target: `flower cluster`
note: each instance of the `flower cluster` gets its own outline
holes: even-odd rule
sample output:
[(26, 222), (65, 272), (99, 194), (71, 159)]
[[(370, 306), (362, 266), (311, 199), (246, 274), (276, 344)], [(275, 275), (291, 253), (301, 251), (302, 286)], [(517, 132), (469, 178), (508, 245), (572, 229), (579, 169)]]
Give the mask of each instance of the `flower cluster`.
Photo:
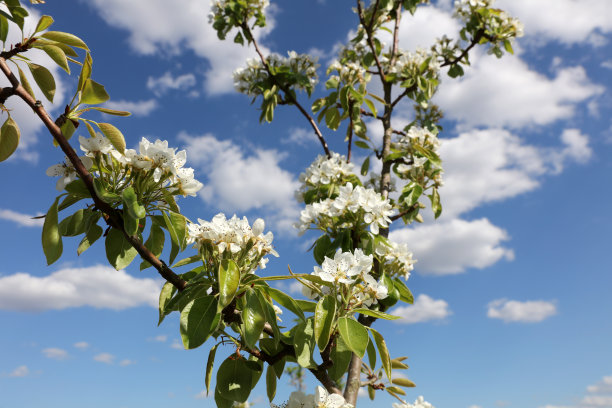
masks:
[[(317, 225), (320, 229), (325, 229), (334, 225), (344, 228), (354, 227), (362, 222), (369, 226), (370, 230), (373, 234), (379, 234), (379, 227), (387, 228), (393, 211), (391, 204), (378, 193), (372, 189), (354, 186), (350, 182), (340, 187), (338, 196), (334, 198), (329, 198), (320, 202), (316, 202), (307, 205), (300, 215), (300, 221), (294, 225), (303, 233), (313, 224)], [(339, 218), (338, 222), (334, 222), (333, 218)]]
[(255, 19), (255, 25), (262, 27), (265, 26), (265, 16), (264, 11), (269, 5), (269, 0), (216, 0), (211, 2), (211, 11), (208, 16), (208, 21), (217, 32), (219, 38), (223, 40), (232, 28), (238, 27), (244, 22)]
[(471, 21), (478, 20), (480, 26), (484, 28), (488, 36), (493, 38), (496, 41), (518, 37), (522, 37), (524, 34), (523, 24), (517, 19), (512, 17), (506, 12), (502, 10), (491, 8), (496, 0), (455, 0), (455, 15), (462, 19), (466, 23)]
[[(271, 71), (284, 86), (291, 87), (311, 93), (318, 81), (317, 70), (318, 67), (317, 58), (306, 54), (298, 54), (294, 51), (289, 51), (287, 57), (283, 57), (277, 54), (271, 54), (266, 59), (266, 63)], [(262, 83), (270, 76), (261, 61), (253, 59), (248, 59), (246, 68), (240, 68), (234, 71), (233, 75), (234, 79), (234, 87), (239, 92), (251, 96), (256, 96), (262, 94), (265, 90)]]
[[(411, 126), (406, 134), (401, 136), (394, 147), (399, 151), (406, 152), (405, 161), (396, 166), (395, 171), (403, 178), (408, 178), (419, 183), (423, 182), (428, 178), (432, 179), (438, 186), (442, 185), (442, 172), (439, 166), (432, 163), (429, 157), (422, 152), (430, 152), (437, 156), (439, 154), (440, 142), (436, 135), (426, 128)], [(427, 162), (431, 164), (426, 166)]]
[(334, 60), (327, 70), (327, 75), (329, 75), (336, 70), (337, 75), (330, 76), (330, 81), (337, 81), (351, 86), (358, 85), (364, 85), (370, 80), (370, 74), (367, 73), (365, 68), (360, 64), (356, 62), (350, 62), (348, 61), (341, 64), (338, 60)]
[[(46, 175), (52, 177), (60, 177), (56, 184), (56, 189), (60, 191), (64, 190), (65, 186), (78, 178), (77, 172), (73, 165), (69, 160), (67, 156), (65, 162), (55, 165), (49, 167), (46, 171)], [(86, 156), (80, 156), (79, 158), (87, 170), (91, 169), (93, 165), (93, 162), (91, 158)]]
[(392, 406), (394, 408), (434, 408), (433, 405), (426, 401), (425, 401), (423, 396), (419, 396), (415, 401), (414, 404), (410, 404), (406, 402), (400, 403), (393, 403)]
[(271, 408), (349, 408), (353, 408), (353, 405), (347, 403), (345, 399), (341, 395), (335, 394), (329, 394), (326, 389), (318, 385), (314, 394), (308, 394), (308, 395), (301, 391), (295, 391), (291, 393), (288, 401), (281, 406), (274, 404), (270, 404)]
[(227, 251), (232, 255), (238, 254), (242, 251), (248, 251), (241, 258), (249, 268), (245, 269), (249, 272), (254, 272), (257, 267), (265, 268), (268, 259), (263, 257), (268, 254), (279, 256), (271, 245), (273, 238), (272, 232), (263, 233), (265, 226), (263, 219), (256, 219), (251, 228), (246, 217), (239, 219), (235, 215), (228, 220), (224, 213), (218, 213), (210, 222), (198, 218), (199, 224), (192, 223), (188, 224), (187, 244), (193, 244), (194, 248), (199, 249), (205, 244), (211, 244), (219, 255)]
[(331, 159), (324, 155), (319, 155), (311, 165), (307, 168), (305, 172), (300, 175), (299, 180), (302, 184), (296, 193), (296, 197), (300, 202), (304, 202), (304, 195), (308, 190), (332, 183), (340, 183), (345, 177), (353, 176), (354, 165), (347, 162), (346, 157), (337, 153), (332, 153)]
[(356, 249), (354, 253), (348, 252), (337, 251), (333, 259), (325, 257), (321, 267), (315, 266), (314, 270), (311, 274), (319, 277), (322, 281), (331, 283), (334, 290), (327, 286), (316, 286), (313, 291), (313, 287), (303, 286), (303, 294), (308, 297), (314, 299), (318, 297), (320, 293), (327, 295), (334, 292), (346, 299), (349, 307), (357, 307), (361, 305), (370, 306), (378, 301), (376, 300), (386, 298), (388, 294), (388, 290), (386, 286), (380, 282), (377, 282), (370, 274), (373, 263), (373, 255), (365, 255), (361, 249)]
[[(415, 53), (400, 51), (393, 66), (388, 67), (388, 72), (391, 73), (397, 74), (400, 79), (404, 80), (422, 75), (429, 77), (437, 77), (440, 67), (440, 63), (434, 55), (423, 49), (417, 49)], [(389, 60), (386, 56), (382, 56), (381, 62), (384, 66), (389, 64)]]
[(381, 242), (375, 250), (376, 255), (381, 258), (381, 262), (384, 262), (384, 269), (387, 274), (392, 277), (397, 276), (401, 276), (406, 280), (410, 277), (410, 273), (414, 268), (414, 263), (417, 261), (413, 259), (413, 255), (411, 251), (410, 252), (406, 243), (398, 243), (391, 241), (385, 243), (381, 241)]

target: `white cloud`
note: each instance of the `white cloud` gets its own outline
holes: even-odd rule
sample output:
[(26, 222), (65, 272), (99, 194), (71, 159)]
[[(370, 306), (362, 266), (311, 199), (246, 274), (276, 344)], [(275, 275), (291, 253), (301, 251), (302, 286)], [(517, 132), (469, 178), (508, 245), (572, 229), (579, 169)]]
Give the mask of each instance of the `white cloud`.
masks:
[(579, 1), (571, 0), (498, 0), (496, 5), (517, 17), (524, 23), (526, 36), (537, 38), (540, 42), (544, 39), (560, 41), (566, 45), (585, 42), (590, 43), (597, 42), (602, 33), (612, 33), (612, 21), (609, 17), (612, 13), (612, 4), (607, 0), (583, 0)]
[(182, 350), (184, 347), (181, 341), (180, 340), (174, 339), (170, 347), (174, 349), (178, 349)]
[(0, 310), (35, 311), (87, 306), (119, 310), (132, 307), (145, 306), (157, 307), (161, 284), (155, 280), (145, 278), (141, 279), (132, 277), (123, 271), (117, 271), (111, 267), (98, 265), (92, 267), (63, 269), (44, 277), (33, 276), (25, 273), (19, 273), (0, 277)]
[(135, 116), (147, 116), (153, 111), (159, 107), (158, 102), (154, 99), (148, 99), (150, 100), (132, 101), (121, 100), (115, 101), (110, 101), (105, 103), (104, 107), (111, 109), (127, 111), (131, 112)]
[(196, 82), (195, 76), (190, 73), (181, 75), (174, 77), (169, 71), (160, 77), (148, 77), (147, 84), (147, 88), (155, 93), (155, 95), (160, 96), (166, 93), (170, 90), (187, 90), (195, 86)]
[(42, 352), (47, 358), (58, 360), (63, 360), (68, 359), (69, 355), (67, 351), (59, 348), (46, 348), (42, 350)]
[(392, 310), (394, 315), (400, 316), (400, 319), (394, 321), (397, 323), (411, 324), (437, 320), (442, 320), (452, 314), (446, 301), (442, 300), (436, 300), (424, 294), (420, 294), (415, 300), (413, 305), (396, 307)]
[(109, 353), (101, 353), (96, 355), (92, 358), (96, 361), (99, 362), (106, 364), (113, 364), (115, 357), (115, 356)]
[(281, 139), (281, 143), (286, 144), (296, 144), (303, 147), (309, 146), (313, 146), (319, 144), (319, 142), (315, 134), (312, 129), (298, 128), (290, 128), (288, 132), (289, 136), (285, 138)]
[(539, 408), (612, 408), (612, 376), (604, 376), (597, 384), (587, 386), (585, 395), (581, 398), (577, 404), (560, 406), (554, 405), (548, 405)]
[[(407, 11), (402, 14), (399, 33), (399, 46), (403, 49), (414, 52), (418, 48), (429, 49), (435, 42), (437, 38), (447, 35), (451, 38), (456, 38), (460, 29), (460, 23), (448, 13), (438, 8), (431, 6), (421, 6), (416, 14), (412, 15)], [(382, 35), (387, 44), (391, 44), (391, 34), (387, 33)]]
[(82, 341), (80, 342), (78, 342), (73, 345), (76, 348), (83, 350), (89, 348), (89, 343)]
[(208, 396), (206, 390), (202, 390), (202, 391), (195, 395), (194, 396), (195, 399), (206, 399)]
[(44, 223), (44, 219), (34, 219), (32, 215), (24, 214), (20, 213), (7, 209), (0, 209), (0, 219), (3, 219), (14, 222), (20, 226), (29, 227), (41, 227)]
[(135, 364), (135, 361), (127, 359), (124, 359), (119, 362), (119, 365), (123, 367), (126, 366)]
[(504, 258), (511, 261), (514, 257), (512, 250), (502, 247), (502, 242), (509, 239), (507, 232), (490, 223), (488, 219), (469, 221), (458, 219), (452, 219), (448, 222), (442, 222), (410, 228), (399, 229), (391, 232), (390, 237), (393, 241), (407, 243), (418, 261), (414, 270), (424, 274), (439, 275), (456, 274), (464, 272), (468, 268), (485, 268)]
[(602, 67), (608, 69), (612, 69), (612, 60), (606, 60), (600, 64), (601, 66)]
[[(233, 90), (232, 72), (243, 64), (247, 58), (257, 56), (251, 47), (243, 47), (232, 42), (233, 36), (231, 32), (226, 41), (220, 41), (211, 25), (207, 23), (210, 10), (210, 1), (190, 0), (177, 0), (173, 1), (161, 0), (93, 0), (89, 3), (97, 10), (102, 18), (111, 26), (127, 30), (129, 44), (136, 52), (147, 55), (157, 54), (162, 55), (175, 55), (186, 49), (192, 51), (198, 56), (208, 59), (209, 68), (205, 75), (205, 89), (210, 94), (219, 94)], [(255, 30), (256, 37), (260, 38), (273, 28), (273, 18), (268, 18), (268, 28)], [(152, 22), (163, 22), (163, 24), (152, 24)], [(263, 48), (263, 52), (267, 53), (267, 49)]]
[(26, 377), (30, 372), (27, 366), (23, 365), (16, 368), (10, 373), (7, 375), (10, 377)]
[(514, 300), (500, 299), (493, 301), (488, 304), (487, 316), (491, 318), (500, 319), (506, 322), (516, 322), (533, 323), (540, 322), (556, 314), (557, 310), (555, 302), (545, 301), (527, 301), (523, 302)]
[(478, 126), (519, 128), (532, 125), (546, 125), (562, 119), (566, 120), (574, 116), (576, 105), (602, 93), (604, 88), (591, 82), (582, 66), (559, 68), (553, 79), (530, 69), (526, 63), (517, 56), (505, 56), (502, 60), (485, 55), (480, 51), (473, 54), (471, 66), (462, 78), (451, 81), (444, 81), (434, 101), (439, 104), (447, 117), (458, 121), (464, 126)]
[(150, 340), (157, 342), (166, 342), (168, 337), (167, 335), (159, 335), (154, 337)]
[(280, 231), (294, 231), (292, 224), (297, 217), (298, 207), (293, 195), (299, 184), (293, 174), (281, 168), (279, 164), (286, 156), (282, 152), (257, 148), (250, 149), (249, 153), (242, 147), (228, 140), (220, 140), (211, 135), (193, 136), (183, 133), (178, 136), (186, 145), (191, 163), (200, 168), (200, 174), (208, 175), (208, 180), (201, 180), (205, 186), (200, 192), (200, 197), (206, 202), (226, 212), (236, 211), (241, 212), (256, 209), (266, 212), (266, 221), (271, 221)]
[(588, 386), (587, 388), (587, 392), (592, 393), (608, 393), (612, 394), (612, 376), (604, 376), (601, 381), (596, 384)]

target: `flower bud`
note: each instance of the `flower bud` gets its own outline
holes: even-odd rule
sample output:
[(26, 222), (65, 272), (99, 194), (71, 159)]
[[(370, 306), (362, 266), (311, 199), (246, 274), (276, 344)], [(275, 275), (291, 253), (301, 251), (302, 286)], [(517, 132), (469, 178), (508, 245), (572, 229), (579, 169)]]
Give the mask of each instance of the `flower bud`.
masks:
[(258, 236), (262, 234), (265, 227), (265, 223), (263, 219), (259, 218), (254, 221), (252, 228), (252, 232), (254, 236)]

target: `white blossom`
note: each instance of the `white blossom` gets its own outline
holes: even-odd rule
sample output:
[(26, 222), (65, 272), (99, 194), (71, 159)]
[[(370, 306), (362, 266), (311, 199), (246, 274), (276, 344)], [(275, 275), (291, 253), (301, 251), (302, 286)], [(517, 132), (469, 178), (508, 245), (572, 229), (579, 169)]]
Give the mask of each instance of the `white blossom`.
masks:
[[(52, 177), (60, 177), (56, 184), (56, 189), (60, 191), (64, 190), (65, 186), (79, 177), (76, 170), (68, 158), (66, 156), (66, 161), (63, 163), (51, 166), (46, 170), (46, 175)], [(84, 156), (80, 156), (79, 158), (83, 164), (86, 169), (89, 170), (93, 166), (93, 162), (90, 157)]]
[(85, 152), (87, 156), (94, 156), (97, 154), (106, 154), (110, 153), (114, 149), (109, 139), (102, 134), (96, 131), (95, 137), (86, 138), (83, 136), (79, 136), (80, 149)]
[(318, 276), (324, 281), (329, 282), (334, 284), (343, 283), (348, 285), (354, 283), (357, 277), (367, 274), (372, 269), (373, 255), (364, 255), (361, 249), (356, 249), (354, 253), (337, 251), (333, 259), (325, 257), (321, 267), (315, 266), (313, 275)]
[(317, 386), (315, 394), (314, 403), (314, 408), (351, 408), (354, 406), (347, 403), (343, 396), (334, 393), (330, 394), (326, 389), (320, 386)]
[(309, 188), (340, 181), (344, 177), (353, 175), (354, 167), (354, 163), (348, 163), (345, 156), (334, 152), (330, 159), (325, 155), (319, 155), (307, 169), (305, 172), (300, 174), (299, 180), (302, 184), (298, 191), (296, 192), (296, 196), (299, 201), (303, 201), (303, 195)]

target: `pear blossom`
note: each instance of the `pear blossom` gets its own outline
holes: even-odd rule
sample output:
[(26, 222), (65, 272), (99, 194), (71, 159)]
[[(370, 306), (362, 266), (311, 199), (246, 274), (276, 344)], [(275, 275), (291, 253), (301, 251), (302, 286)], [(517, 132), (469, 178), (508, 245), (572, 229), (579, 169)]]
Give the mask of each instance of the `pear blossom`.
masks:
[(173, 179), (175, 186), (173, 191), (177, 191), (185, 197), (188, 195), (192, 196), (196, 196), (196, 194), (203, 186), (203, 184), (194, 178), (194, 168), (183, 168), (176, 169), (176, 174)]
[(363, 304), (368, 307), (377, 302), (377, 300), (384, 299), (388, 296), (388, 288), (382, 283), (377, 281), (370, 275), (367, 274), (363, 276), (364, 285), (363, 292), (366, 296), (363, 301)]
[(345, 401), (344, 397), (338, 394), (331, 394), (324, 388), (320, 386), (317, 386), (314, 399), (314, 408), (352, 408), (353, 404), (349, 404)]
[(414, 269), (414, 265), (417, 261), (413, 257), (413, 253), (408, 249), (408, 245), (405, 243), (399, 243), (389, 240), (387, 243), (380, 241), (379, 245), (375, 248), (375, 253), (381, 258), (385, 265), (385, 271), (391, 276), (397, 275), (402, 276), (406, 281), (410, 276), (410, 272)]
[[(60, 191), (64, 190), (65, 186), (79, 177), (76, 170), (68, 158), (66, 156), (66, 161), (63, 163), (51, 166), (46, 170), (46, 175), (52, 177), (60, 177), (56, 184), (56, 189)], [(93, 165), (92, 159), (86, 156), (80, 156), (79, 158), (87, 170), (91, 169)]]
[(313, 187), (315, 187), (341, 181), (343, 177), (354, 175), (354, 163), (348, 163), (346, 157), (337, 153), (332, 153), (331, 159), (324, 155), (319, 155), (307, 169), (299, 176), (299, 180), (302, 184), (296, 193), (296, 197), (299, 201), (303, 201), (304, 193)]
[(110, 153), (114, 149), (109, 139), (102, 134), (98, 132), (96, 132), (94, 137), (86, 138), (83, 136), (79, 136), (80, 149), (84, 152), (90, 157), (94, 156), (98, 154), (106, 154)]
[(337, 251), (333, 259), (325, 257), (321, 267), (315, 266), (313, 275), (318, 276), (324, 281), (336, 284), (340, 283), (351, 284), (355, 282), (356, 278), (369, 272), (372, 268), (373, 256), (371, 255), (366, 256), (361, 249), (356, 249), (354, 253)]

